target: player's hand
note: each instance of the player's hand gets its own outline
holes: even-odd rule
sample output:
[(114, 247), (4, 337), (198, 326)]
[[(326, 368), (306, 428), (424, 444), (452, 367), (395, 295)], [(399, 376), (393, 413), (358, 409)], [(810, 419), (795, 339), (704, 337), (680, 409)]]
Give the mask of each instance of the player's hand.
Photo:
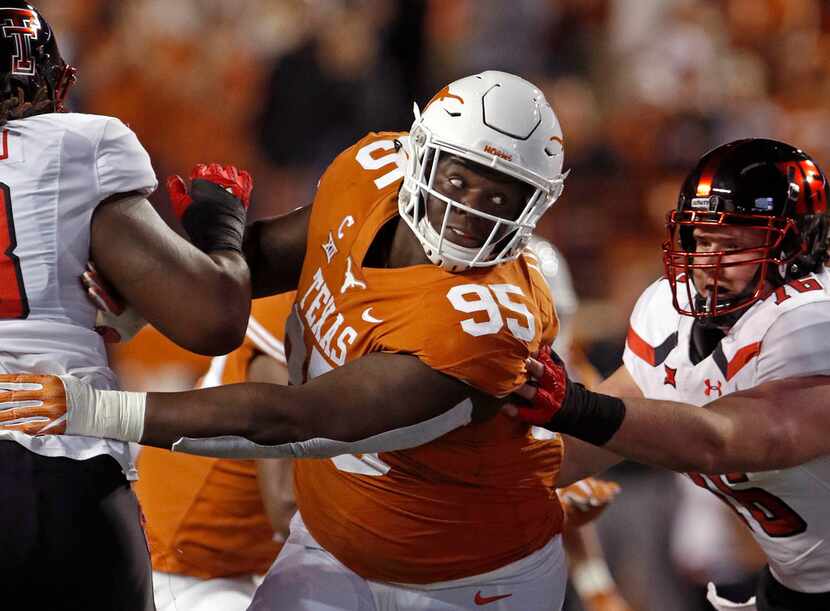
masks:
[(514, 402), (508, 402), (502, 409), (508, 415), (533, 425), (541, 426), (547, 423), (553, 418), (564, 403), (567, 393), (569, 381), (564, 364), (559, 357), (549, 346), (544, 346), (535, 358), (531, 357), (527, 359), (526, 364), (529, 380), (514, 393), (519, 399)]
[(131, 340), (148, 322), (123, 300), (117, 292), (97, 271), (93, 263), (89, 262), (86, 270), (80, 278), (86, 291), (87, 297), (97, 308), (95, 331), (99, 333), (107, 343), (114, 343)]
[(174, 175), (167, 178), (166, 185), (173, 210), (177, 217), (182, 220), (189, 207), (193, 204), (194, 199), (217, 197), (222, 197), (221, 192), (228, 193), (238, 200), (239, 204), (246, 210), (249, 206), (253, 183), (251, 175), (245, 170), (240, 170), (232, 165), (223, 166), (217, 163), (195, 165), (190, 174), (191, 188), (190, 192), (181, 176)]
[(0, 430), (15, 430), (32, 435), (41, 434), (62, 434), (66, 431), (67, 421), (67, 394), (62, 380), (59, 376), (38, 374), (0, 374)]
[(173, 209), (194, 245), (205, 253), (220, 251), (235, 251), (241, 253), (247, 214), (253, 182), (249, 172), (239, 170), (234, 166), (222, 166), (216, 163), (208, 165), (200, 164), (195, 166), (190, 175), (191, 183), (189, 192), (181, 176), (172, 176), (167, 179), (167, 188)]
[(556, 491), (562, 504), (566, 519), (565, 524), (567, 529), (578, 528), (596, 519), (615, 498), (620, 493), (620, 486), (615, 482), (602, 480), (594, 478), (586, 478)]
[(633, 611), (615, 588), (611, 590), (604, 592), (599, 592), (587, 597), (584, 597), (582, 601), (586, 611)]

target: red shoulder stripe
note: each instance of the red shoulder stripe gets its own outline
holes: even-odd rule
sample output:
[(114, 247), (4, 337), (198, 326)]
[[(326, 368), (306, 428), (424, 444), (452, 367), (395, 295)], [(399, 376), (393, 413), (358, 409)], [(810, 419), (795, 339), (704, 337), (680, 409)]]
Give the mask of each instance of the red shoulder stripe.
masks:
[(761, 342), (755, 342), (757, 343), (750, 344), (738, 350), (733, 358), (727, 364), (725, 375), (727, 381), (731, 380), (751, 359), (759, 354), (761, 349)]
[(655, 348), (650, 345), (637, 334), (632, 327), (629, 327), (627, 338), (628, 347), (639, 357), (650, 365), (652, 366), (656, 366)]

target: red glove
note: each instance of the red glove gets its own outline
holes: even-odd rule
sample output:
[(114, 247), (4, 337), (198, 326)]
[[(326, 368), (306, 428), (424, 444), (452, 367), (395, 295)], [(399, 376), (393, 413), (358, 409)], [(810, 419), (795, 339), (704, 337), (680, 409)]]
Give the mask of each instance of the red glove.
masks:
[[(249, 173), (232, 165), (223, 166), (217, 163), (195, 165), (191, 171), (190, 178), (191, 182), (195, 180), (206, 180), (222, 187), (240, 201), (245, 209), (249, 207), (251, 194), (253, 187), (253, 180)], [(184, 180), (178, 175), (174, 175), (167, 178), (166, 185), (174, 213), (181, 220), (193, 200), (189, 194)]]
[(539, 371), (537, 365), (530, 363), (528, 369), (537, 386), (534, 396), (528, 400), (531, 405), (515, 404), (516, 416), (521, 420), (534, 425), (541, 426), (549, 422), (563, 405), (568, 387), (568, 377), (563, 362), (549, 346), (545, 346), (540, 350), (536, 360), (542, 365), (543, 369)]
[(253, 185), (252, 177), (245, 171), (239, 171), (235, 166), (208, 165), (198, 164), (191, 173), (191, 184), (189, 193), (181, 176), (168, 177), (167, 186), (173, 209), (194, 245), (205, 253), (223, 250), (237, 251), (241, 253), (245, 230), (247, 210)]
[(127, 304), (98, 272), (91, 260), (81, 277), (81, 281), (86, 291), (87, 297), (97, 308), (95, 330), (108, 343), (114, 343), (128, 341), (140, 331), (147, 323), (134, 309)]

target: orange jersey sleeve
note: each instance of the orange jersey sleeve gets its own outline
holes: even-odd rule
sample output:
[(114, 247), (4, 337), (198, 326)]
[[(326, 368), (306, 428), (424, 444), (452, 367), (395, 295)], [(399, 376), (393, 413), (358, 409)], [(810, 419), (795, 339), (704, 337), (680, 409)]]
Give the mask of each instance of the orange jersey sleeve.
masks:
[[(406, 134), (370, 134), (332, 162), (320, 182), (311, 215), (305, 259), (288, 333), (291, 345), (289, 368), (292, 382), (299, 384), (374, 351), (412, 354), (432, 368), (495, 396), (505, 396), (524, 382), (526, 357), (554, 339), (558, 327), (553, 302), (542, 276), (525, 257), (498, 266), (454, 274), (430, 264), (396, 268), (375, 268), (362, 265), (372, 243), (385, 224), (398, 222), (397, 193), (403, 174), (405, 148), (396, 144)], [(461, 428), (423, 446), (406, 451), (295, 462), (295, 489), (299, 509), (312, 535), (341, 562), (365, 578), (406, 583), (446, 581), (493, 570), (541, 548), (561, 529), (562, 512), (553, 488), (563, 454), (559, 438), (536, 439), (527, 426), (498, 415), (490, 421)]]
[[(136, 485), (136, 491), (147, 519), (146, 527), (154, 569), (206, 579), (245, 573), (264, 574), (282, 547), (272, 540), (272, 529), (264, 510), (258, 486), (255, 461), (215, 459), (171, 452), (147, 446), (141, 450), (138, 462), (140, 478)], [(202, 379), (203, 385), (245, 382), (249, 365), (255, 356), (263, 353), (284, 363), (283, 337), (285, 320), (293, 302), (294, 293), (254, 301), (244, 344), (228, 355), (214, 358)]]

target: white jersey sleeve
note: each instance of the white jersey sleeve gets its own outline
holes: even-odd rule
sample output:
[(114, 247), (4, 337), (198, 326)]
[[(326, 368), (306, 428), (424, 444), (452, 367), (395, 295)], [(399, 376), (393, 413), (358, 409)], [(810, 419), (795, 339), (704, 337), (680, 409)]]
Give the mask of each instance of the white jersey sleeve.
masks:
[[(652, 391), (654, 371), (662, 372), (665, 361), (678, 345), (678, 328), (680, 316), (673, 307), (668, 281), (661, 278), (646, 288), (638, 300), (630, 317), (623, 358), (623, 364), (640, 389), (646, 396)], [(662, 385), (662, 375), (659, 375), (658, 384)]]
[(149, 156), (134, 133), (122, 122), (115, 118), (109, 118), (105, 124), (97, 147), (95, 165), (97, 173), (99, 202), (113, 195), (135, 191), (147, 196), (155, 190), (157, 183)]
[(784, 313), (777, 318), (763, 337), (761, 350), (757, 362), (756, 380), (758, 384), (778, 379), (816, 375), (830, 375), (830, 308), (826, 301), (805, 304)]

